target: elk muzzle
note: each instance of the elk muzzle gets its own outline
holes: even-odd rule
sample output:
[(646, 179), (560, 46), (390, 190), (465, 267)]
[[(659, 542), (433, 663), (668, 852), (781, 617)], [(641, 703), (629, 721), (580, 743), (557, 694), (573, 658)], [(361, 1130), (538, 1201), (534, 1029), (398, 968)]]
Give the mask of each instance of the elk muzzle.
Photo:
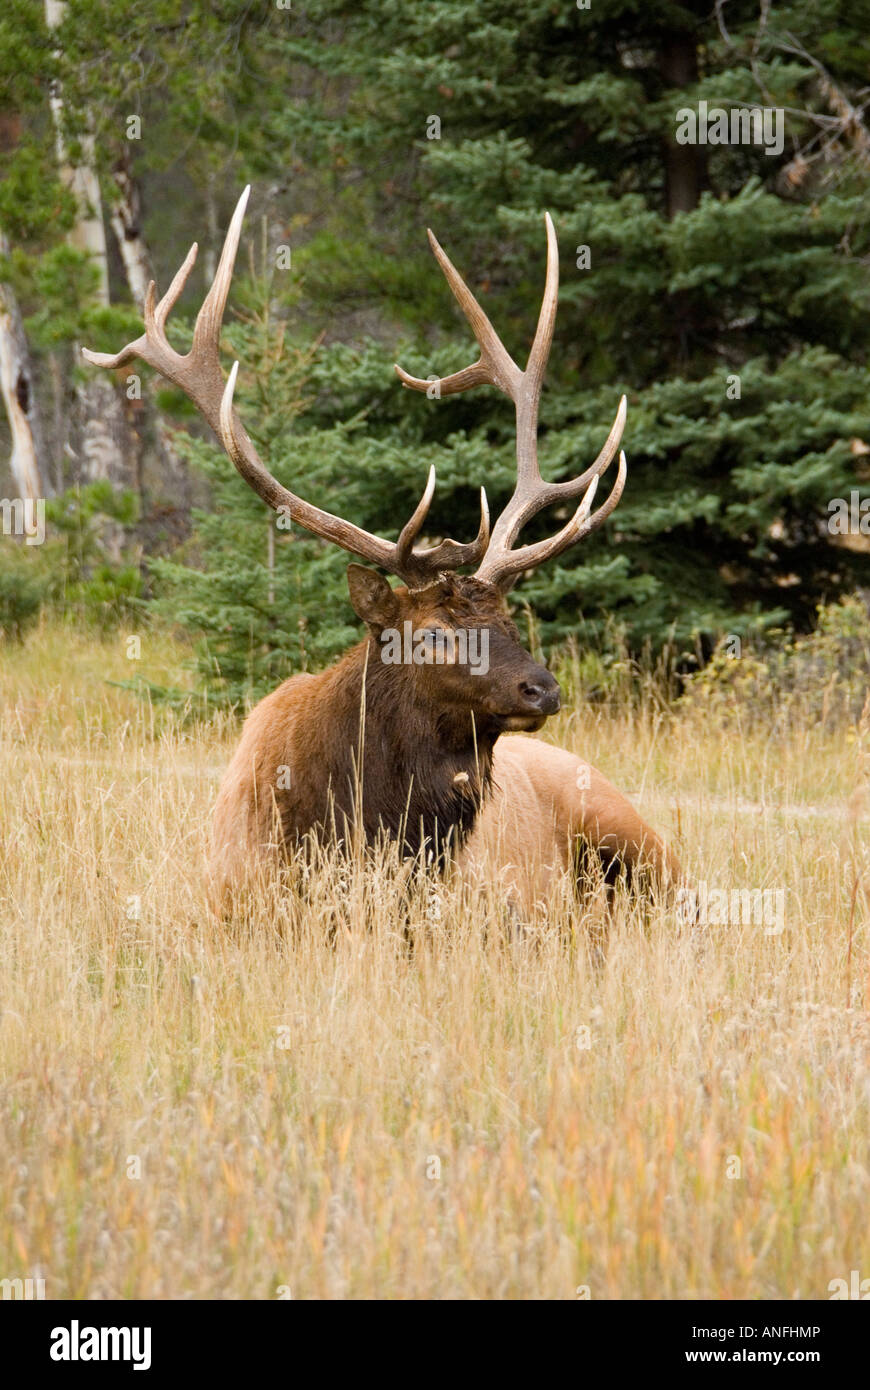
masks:
[(534, 732), (542, 727), (547, 717), (559, 710), (561, 702), (561, 692), (558, 682), (548, 670), (532, 663), (517, 684), (510, 713), (505, 713), (499, 721), (501, 732)]
[(519, 689), (520, 696), (532, 709), (546, 716), (556, 713), (560, 708), (561, 691), (558, 683), (551, 673), (544, 668), (539, 668), (532, 680), (524, 680), (520, 682)]

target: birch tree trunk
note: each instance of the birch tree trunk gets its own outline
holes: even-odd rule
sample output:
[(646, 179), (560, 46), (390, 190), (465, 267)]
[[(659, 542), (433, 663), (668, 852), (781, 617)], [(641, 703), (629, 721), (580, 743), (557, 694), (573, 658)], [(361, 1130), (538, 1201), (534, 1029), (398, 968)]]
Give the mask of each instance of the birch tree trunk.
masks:
[(141, 223), (141, 200), (138, 182), (132, 172), (129, 159), (125, 152), (116, 164), (114, 170), (114, 180), (117, 196), (111, 211), (110, 220), (118, 245), (131, 295), (139, 310), (143, 307), (148, 285), (153, 276), (148, 248), (143, 235)]
[[(108, 373), (91, 372), (76, 385), (77, 427), (70, 452), (77, 458), (80, 481), (107, 479), (116, 487), (128, 487), (136, 483), (134, 452), (122, 402), (114, 381)], [(100, 187), (97, 172), (93, 137), (85, 133), (81, 141), (82, 159), (76, 167), (70, 164), (65, 141), (63, 93), (59, 85), (55, 85), (49, 96), (54, 125), (57, 155), (62, 178), (74, 194), (77, 207), (76, 223), (69, 235), (69, 243), (87, 254), (98, 275), (95, 302), (100, 305), (109, 305), (108, 259)], [(62, 24), (66, 10), (65, 0), (45, 0), (45, 15), (48, 28), (55, 31)]]
[[(149, 249), (142, 230), (142, 213), (140, 188), (125, 151), (115, 164), (114, 177), (117, 196), (111, 212), (111, 224), (116, 237), (131, 295), (138, 308), (142, 310), (149, 282), (154, 278)], [(189, 479), (187, 469), (175, 446), (173, 432), (156, 403), (152, 389), (150, 402), (152, 409), (163, 480), (167, 483), (172, 496), (185, 511), (189, 506)]]
[[(42, 455), (42, 435), (28, 347), (16, 298), (10, 287), (0, 282), (0, 388), (12, 438), (10, 466), (18, 497), (27, 500), (34, 500), (45, 495), (40, 466)], [(0, 233), (0, 254), (6, 251)]]
[[(28, 344), (17, 299), (11, 286), (0, 282), (0, 391), (9, 425), (12, 443), (10, 467), (17, 495), (25, 501), (45, 496), (44, 483), (45, 462), (44, 439)], [(14, 112), (0, 116), (0, 147), (11, 149), (18, 143), (18, 119)], [(5, 234), (0, 229), (0, 255), (5, 256), (9, 249)]]
[[(105, 231), (102, 217), (100, 188), (95, 166), (93, 137), (86, 133), (82, 139), (82, 162), (77, 166), (71, 166), (68, 158), (63, 127), (64, 106), (61, 88), (56, 82), (51, 89), (49, 99), (54, 126), (56, 152), (62, 178), (75, 197), (77, 212), (76, 222), (68, 237), (69, 244), (88, 254), (99, 276), (97, 297), (100, 304), (109, 305), (108, 271)], [(67, 8), (66, 0), (45, 0), (45, 17), (48, 30), (56, 30), (63, 22)]]

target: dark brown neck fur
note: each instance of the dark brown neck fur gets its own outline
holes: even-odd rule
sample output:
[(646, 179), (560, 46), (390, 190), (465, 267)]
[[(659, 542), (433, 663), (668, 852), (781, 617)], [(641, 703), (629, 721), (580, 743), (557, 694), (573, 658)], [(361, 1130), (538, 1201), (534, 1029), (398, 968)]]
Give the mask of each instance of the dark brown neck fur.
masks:
[[(412, 673), (403, 665), (383, 665), (375, 639), (367, 638), (316, 679), (318, 688), (311, 692), (310, 716), (304, 721), (305, 763), (312, 771), (310, 803), (300, 820), (298, 804), (284, 822), (285, 837), (290, 841), (315, 824), (331, 832), (333, 813), (337, 837), (347, 841), (355, 824), (361, 823), (366, 843), (372, 844), (381, 834), (399, 842), (404, 856), (417, 856), (422, 849), (439, 861), (459, 847), (471, 830), (490, 783), (495, 731), (475, 730), (469, 710), (434, 709), (416, 696)], [(361, 740), (363, 745), (362, 814), (357, 818), (357, 773)], [(361, 731), (361, 700), (365, 672), (365, 726)]]

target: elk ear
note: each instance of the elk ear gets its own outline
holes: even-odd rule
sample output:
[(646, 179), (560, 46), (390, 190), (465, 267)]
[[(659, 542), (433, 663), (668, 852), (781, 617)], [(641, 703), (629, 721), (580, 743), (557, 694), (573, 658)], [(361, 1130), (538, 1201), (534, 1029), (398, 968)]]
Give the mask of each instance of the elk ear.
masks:
[(347, 570), (348, 587), (352, 606), (356, 614), (371, 629), (377, 631), (395, 625), (399, 615), (399, 603), (393, 590), (386, 579), (377, 573), (362, 566), (351, 564)]

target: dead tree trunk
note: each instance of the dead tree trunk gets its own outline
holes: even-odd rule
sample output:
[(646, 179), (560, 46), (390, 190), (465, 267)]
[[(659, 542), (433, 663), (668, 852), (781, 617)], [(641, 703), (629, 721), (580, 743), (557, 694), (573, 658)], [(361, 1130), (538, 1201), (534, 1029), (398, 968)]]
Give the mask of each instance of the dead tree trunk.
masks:
[[(664, 150), (667, 214), (670, 221), (680, 212), (691, 212), (698, 205), (706, 174), (706, 162), (703, 148), (697, 145), (677, 145), (675, 133), (665, 140)], [(660, 70), (666, 85), (674, 87), (686, 87), (698, 81), (697, 47), (694, 35), (686, 32), (674, 32), (668, 39), (660, 55)]]

